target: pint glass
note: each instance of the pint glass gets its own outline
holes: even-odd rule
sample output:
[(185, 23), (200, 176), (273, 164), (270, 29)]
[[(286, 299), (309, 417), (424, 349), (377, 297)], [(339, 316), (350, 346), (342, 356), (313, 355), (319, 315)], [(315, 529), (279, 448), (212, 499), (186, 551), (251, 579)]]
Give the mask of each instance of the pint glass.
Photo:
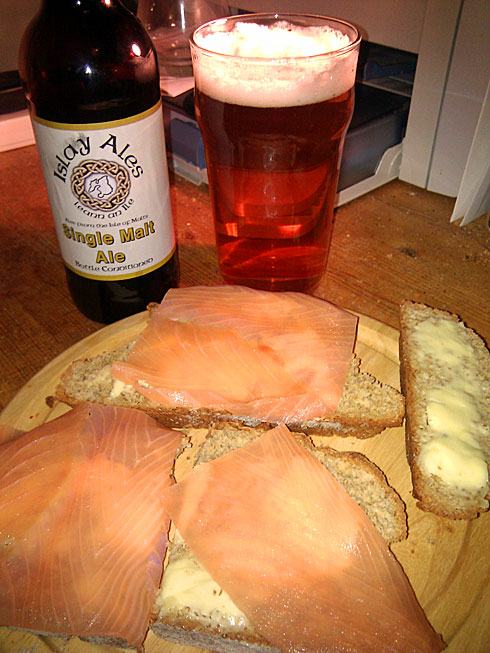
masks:
[(312, 290), (324, 274), (330, 244), (334, 203), (344, 137), (353, 112), (355, 76), (360, 38), (356, 28), (340, 20), (319, 16), (292, 14), (249, 14), (212, 21), (198, 28), (190, 39), (195, 82), (196, 117), (201, 130), (206, 154), (209, 188), (214, 218), (220, 273), (225, 282), (269, 290)]

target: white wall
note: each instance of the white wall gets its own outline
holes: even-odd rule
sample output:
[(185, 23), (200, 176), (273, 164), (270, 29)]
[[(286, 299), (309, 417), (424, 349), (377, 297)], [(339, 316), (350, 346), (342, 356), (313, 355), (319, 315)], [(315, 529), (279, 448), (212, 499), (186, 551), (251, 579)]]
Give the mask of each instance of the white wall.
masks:
[(490, 40), (489, 36), (490, 16), (490, 6), (487, 0), (466, 0), (463, 4), (453, 49), (434, 145), (427, 187), (433, 191), (453, 196), (457, 193), (482, 107), (490, 77)]
[(364, 39), (383, 45), (400, 49), (417, 54), (419, 49), (427, 0), (273, 0), (234, 0), (235, 4), (244, 9), (263, 12), (276, 11), (306, 12), (332, 16), (346, 20), (353, 23), (359, 28)]
[(40, 0), (0, 0), (0, 72), (3, 72), (17, 69), (18, 53), (19, 44), (23, 33), (28, 23), (37, 11), (40, 5)]
[[(427, 9), (417, 66), (400, 171), (400, 179), (452, 197), (457, 196), (482, 108), (490, 76), (490, 42), (489, 38), (490, 16), (488, 0), (428, 0)], [(487, 139), (486, 147), (490, 148), (488, 128), (478, 136)]]
[[(253, 11), (299, 11), (332, 15), (355, 23), (362, 33), (363, 38), (381, 44), (416, 53), (419, 49), (422, 27), (427, 0), (243, 0), (230, 0), (230, 5)], [(0, 0), (0, 72), (16, 69), (18, 49), (21, 36), (29, 20), (36, 12), (40, 4), (40, 0)]]

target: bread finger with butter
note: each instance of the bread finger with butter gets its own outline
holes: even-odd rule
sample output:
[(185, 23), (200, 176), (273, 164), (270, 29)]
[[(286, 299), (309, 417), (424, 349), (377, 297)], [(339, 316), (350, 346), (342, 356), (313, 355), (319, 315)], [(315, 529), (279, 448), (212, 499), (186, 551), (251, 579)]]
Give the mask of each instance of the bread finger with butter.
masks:
[(418, 508), (452, 519), (471, 519), (489, 508), (488, 466), (490, 459), (490, 354), (482, 339), (452, 314), (412, 302), (403, 302), (400, 309), (400, 361), (401, 385), (406, 401), (406, 438), (407, 456), (412, 475), (413, 493), (418, 500)]

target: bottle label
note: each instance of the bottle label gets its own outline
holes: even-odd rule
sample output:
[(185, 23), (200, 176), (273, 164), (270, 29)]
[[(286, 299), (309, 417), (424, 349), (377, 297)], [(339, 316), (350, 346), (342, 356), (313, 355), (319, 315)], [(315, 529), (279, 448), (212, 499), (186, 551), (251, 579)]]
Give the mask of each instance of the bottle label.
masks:
[(33, 116), (32, 121), (62, 256), (66, 266), (79, 275), (91, 279), (109, 281), (135, 277), (151, 272), (167, 262), (175, 251), (175, 240), (171, 211), (162, 109), (160, 103), (140, 114), (122, 120), (91, 124), (75, 124), (55, 123)]

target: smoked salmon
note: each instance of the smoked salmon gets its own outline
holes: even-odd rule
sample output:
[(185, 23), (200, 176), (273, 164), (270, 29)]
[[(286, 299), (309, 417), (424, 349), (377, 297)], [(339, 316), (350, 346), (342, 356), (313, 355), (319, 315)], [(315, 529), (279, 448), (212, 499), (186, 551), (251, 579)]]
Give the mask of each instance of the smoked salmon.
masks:
[(166, 406), (192, 408), (205, 407), (265, 421), (303, 421), (333, 414), (341, 397), (352, 356), (357, 326), (357, 317), (327, 302), (311, 296), (293, 292), (274, 293), (237, 286), (215, 286), (171, 289), (152, 316), (148, 325), (131, 350), (126, 361), (113, 363), (111, 373), (114, 378), (133, 387), (150, 400)]
[(162, 491), (171, 484), (171, 471), (182, 434), (161, 426), (140, 411), (83, 404), (64, 415), (0, 445), (0, 624), (39, 632), (88, 637), (108, 637), (137, 646), (141, 645), (147, 631), (150, 614), (161, 577), (169, 521), (161, 500)]
[(165, 504), (178, 531), (197, 559), (266, 640), (282, 651), (343, 651), (419, 653), (441, 651), (445, 646), (428, 621), (401, 567), (365, 513), (348, 495), (325, 467), (293, 438), (285, 425), (280, 425), (253, 441), (217, 459), (200, 465), (175, 485), (166, 489), (163, 494)]

